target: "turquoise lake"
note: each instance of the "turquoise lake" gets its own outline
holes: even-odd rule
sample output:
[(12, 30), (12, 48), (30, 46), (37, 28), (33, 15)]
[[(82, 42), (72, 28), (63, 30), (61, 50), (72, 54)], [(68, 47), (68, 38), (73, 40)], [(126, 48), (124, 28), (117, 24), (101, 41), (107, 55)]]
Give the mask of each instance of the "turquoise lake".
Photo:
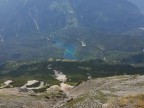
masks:
[(63, 58), (71, 60), (77, 60), (76, 56), (75, 58), (76, 46), (72, 44), (66, 44), (61, 40), (57, 39), (57, 41), (56, 39), (54, 44), (59, 47), (63, 49), (64, 49), (64, 54)]

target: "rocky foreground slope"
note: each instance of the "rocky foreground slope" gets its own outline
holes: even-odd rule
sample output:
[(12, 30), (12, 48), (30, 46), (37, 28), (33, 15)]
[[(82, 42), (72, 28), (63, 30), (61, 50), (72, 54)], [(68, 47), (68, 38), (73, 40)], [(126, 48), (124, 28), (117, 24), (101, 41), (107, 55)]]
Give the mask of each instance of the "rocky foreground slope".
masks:
[(49, 89), (45, 92), (41, 93), (36, 93), (32, 91), (21, 91), (20, 92), (18, 88), (8, 88), (0, 89), (0, 108), (144, 108), (144, 76), (134, 75), (132, 76), (126, 75), (122, 76), (118, 76), (103, 78), (91, 79), (87, 81), (85, 81), (78, 85), (68, 92), (65, 92), (53, 87), (53, 89)]
[[(89, 80), (80, 84), (80, 85), (76, 87), (71, 91), (69, 93), (70, 96), (77, 97), (76, 102), (75, 100), (71, 102), (66, 104), (64, 108), (103, 108), (143, 108), (144, 106), (140, 106), (136, 99), (133, 101), (138, 103), (132, 103), (131, 104), (132, 100), (126, 100), (127, 98), (124, 100), (114, 101), (117, 99), (119, 99), (119, 97), (131, 96), (131, 98), (138, 95), (140, 96), (144, 96), (142, 95), (144, 92), (144, 76), (117, 76), (115, 77), (101, 78)], [(143, 99), (142, 102), (144, 102), (144, 98), (141, 99)], [(112, 101), (112, 105), (111, 103)], [(130, 107), (131, 106), (133, 107)]]

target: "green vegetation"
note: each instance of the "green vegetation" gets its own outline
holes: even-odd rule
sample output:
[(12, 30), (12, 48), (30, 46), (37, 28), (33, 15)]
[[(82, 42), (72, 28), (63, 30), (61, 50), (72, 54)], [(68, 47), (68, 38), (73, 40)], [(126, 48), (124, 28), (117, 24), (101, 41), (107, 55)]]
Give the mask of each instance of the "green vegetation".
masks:
[[(26, 64), (24, 61), (20, 62), (8, 62), (0, 66), (0, 82), (2, 83), (7, 80), (11, 80), (15, 81), (10, 85), (13, 85), (15, 87), (19, 87), (24, 85), (29, 80), (36, 80), (43, 81), (49, 85), (59, 85), (60, 83), (60, 81), (56, 80), (55, 77), (53, 70), (57, 70), (58, 71), (63, 72), (63, 74), (67, 76), (68, 79), (66, 83), (74, 85), (76, 85), (81, 82), (88, 79), (89, 75), (90, 76), (93, 78), (105, 77), (117, 75), (122, 75), (126, 74), (131, 75), (136, 75), (138, 74), (143, 75), (144, 73), (144, 67), (134, 67), (129, 65), (119, 64), (113, 64), (107, 63), (101, 60), (92, 60), (88, 61), (30, 61), (26, 61)], [(48, 69), (48, 65), (51, 65), (51, 69)]]
[(37, 82), (31, 85), (30, 85), (25, 86), (29, 88), (34, 87), (38, 87), (39, 86), (41, 82)]
[[(1, 44), (0, 51), (0, 63), (3, 63), (8, 60), (20, 61), (23, 60), (44, 60), (50, 58), (63, 58), (64, 56), (64, 49), (59, 47), (55, 45), (56, 40), (59, 39), (63, 41), (64, 45), (71, 44), (75, 45), (76, 49), (76, 51), (75, 56), (80, 60), (101, 59), (105, 60), (109, 62), (126, 63), (143, 63), (143, 49), (144, 43), (143, 44), (144, 38), (142, 33), (138, 37), (137, 35), (139, 34), (135, 34), (131, 35), (131, 33), (120, 34), (120, 33), (115, 34), (111, 33), (104, 33), (93, 30), (92, 29), (90, 30), (86, 28), (78, 28), (76, 29), (73, 28), (61, 31), (57, 31), (53, 33), (43, 34), (42, 33), (43, 37), (42, 37), (38, 35), (28, 35), (27, 37), (23, 36), (20, 36), (15, 39), (15, 37), (11, 39), (12, 38), (6, 38), (5, 43)], [(82, 41), (87, 45), (84, 47), (82, 47), (81, 41)], [(55, 37), (50, 37), (48, 36), (52, 35)], [(17, 67), (17, 65), (15, 65), (15, 70)], [(7, 72), (6, 69), (5, 72)], [(49, 40), (46, 39), (48, 38)]]
[(48, 87), (42, 87), (44, 88), (36, 89), (31, 89), (36, 93), (45, 92), (47, 88)]

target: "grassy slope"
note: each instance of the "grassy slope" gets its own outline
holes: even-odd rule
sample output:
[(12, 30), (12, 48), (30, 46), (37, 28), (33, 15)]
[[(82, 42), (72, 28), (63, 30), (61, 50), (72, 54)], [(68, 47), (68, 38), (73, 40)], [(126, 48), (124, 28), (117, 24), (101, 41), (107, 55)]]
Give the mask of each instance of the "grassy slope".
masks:
[[(67, 83), (73, 84), (75, 85), (83, 81), (88, 79), (88, 76), (90, 76), (93, 78), (101, 77), (105, 77), (117, 75), (130, 74), (144, 74), (144, 68), (142, 67), (133, 67), (128, 65), (116, 64), (109, 64), (104, 62), (100, 60), (93, 60), (89, 61), (40, 61), (14, 62), (8, 62), (0, 66), (0, 82), (2, 82), (9, 79), (14, 80), (13, 86), (21, 86), (25, 84), (27, 80), (39, 80), (49, 84), (57, 84), (61, 83), (59, 81), (55, 79), (53, 70), (57, 70), (62, 72), (66, 75), (68, 79)], [(48, 69), (48, 65), (51, 65), (51, 69)]]

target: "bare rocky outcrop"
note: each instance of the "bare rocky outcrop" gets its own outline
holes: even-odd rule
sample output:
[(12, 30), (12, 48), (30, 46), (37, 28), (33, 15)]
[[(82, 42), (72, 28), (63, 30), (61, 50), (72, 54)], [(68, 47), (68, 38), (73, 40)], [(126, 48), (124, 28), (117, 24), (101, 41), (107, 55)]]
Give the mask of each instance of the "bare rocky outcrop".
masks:
[[(123, 108), (124, 106), (123, 107), (119, 106), (116, 106), (116, 105), (112, 107), (108, 106), (110, 105), (108, 104), (116, 101), (112, 101), (120, 97), (140, 95), (144, 94), (144, 76), (140, 76), (138, 75), (130, 76), (127, 75), (123, 76), (119, 76), (104, 78), (90, 79), (92, 80), (85, 81), (80, 84), (76, 87), (74, 88), (68, 93), (69, 95), (70, 96), (74, 98), (74, 100), (63, 105), (63, 108)], [(137, 99), (133, 99), (133, 101), (137, 101)], [(127, 104), (127, 107), (125, 108), (130, 108)], [(144, 102), (144, 100), (140, 100), (143, 102)], [(135, 108), (137, 108), (136, 106)]]
[[(122, 76), (118, 76), (102, 78), (92, 79), (83, 82), (75, 87), (70, 89), (71, 90), (65, 89), (67, 90), (66, 92), (62, 91), (61, 92), (62, 85), (58, 86), (58, 85), (51, 86), (51, 87), (47, 89), (47, 91), (42, 93), (26, 92), (21, 92), (16, 88), (6, 88), (0, 89), (0, 108), (6, 107), (9, 108), (60, 108), (131, 108), (131, 106), (134, 106), (134, 108), (138, 108), (138, 106), (142, 106), (139, 108), (143, 108), (144, 98), (144, 76), (134, 75), (132, 76), (126, 75)], [(133, 103), (130, 102), (132, 101)]]

